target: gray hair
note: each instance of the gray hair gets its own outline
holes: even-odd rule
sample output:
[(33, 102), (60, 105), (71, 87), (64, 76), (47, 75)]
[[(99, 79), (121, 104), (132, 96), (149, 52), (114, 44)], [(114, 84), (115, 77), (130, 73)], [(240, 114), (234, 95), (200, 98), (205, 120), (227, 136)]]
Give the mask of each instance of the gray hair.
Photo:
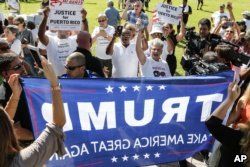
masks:
[(83, 53), (77, 52), (75, 52), (71, 54), (66, 58), (66, 62), (73, 61), (74, 60), (80, 64), (78, 65), (86, 65), (86, 62), (85, 55), (81, 54)]
[(154, 38), (156, 39), (153, 39), (151, 44), (153, 45), (151, 46), (158, 46), (162, 48), (163, 48), (164, 44), (163, 41), (158, 38)]

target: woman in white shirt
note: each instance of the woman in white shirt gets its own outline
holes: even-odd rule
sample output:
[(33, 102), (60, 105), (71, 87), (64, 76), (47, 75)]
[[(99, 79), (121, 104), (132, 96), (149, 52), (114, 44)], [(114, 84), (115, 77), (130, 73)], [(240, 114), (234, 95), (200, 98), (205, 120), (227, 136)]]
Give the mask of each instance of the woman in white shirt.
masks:
[(16, 38), (16, 36), (18, 32), (18, 28), (16, 26), (12, 25), (9, 25), (5, 28), (4, 33), (7, 41), (9, 44), (11, 52), (12, 51), (18, 55), (20, 55), (22, 49), (21, 48), (21, 42), (20, 40)]

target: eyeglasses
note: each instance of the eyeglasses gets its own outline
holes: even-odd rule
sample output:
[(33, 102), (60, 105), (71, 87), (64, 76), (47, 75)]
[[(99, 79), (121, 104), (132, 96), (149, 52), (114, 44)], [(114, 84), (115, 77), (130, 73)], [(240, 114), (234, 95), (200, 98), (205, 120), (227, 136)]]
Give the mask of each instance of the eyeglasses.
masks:
[(107, 20), (105, 19), (103, 20), (98, 20), (99, 23), (104, 22)]
[(65, 65), (65, 68), (68, 70), (73, 71), (77, 68), (84, 66), (85, 65), (73, 66), (69, 66)]
[(13, 67), (7, 70), (12, 70), (17, 71), (21, 69), (23, 65), (23, 61)]

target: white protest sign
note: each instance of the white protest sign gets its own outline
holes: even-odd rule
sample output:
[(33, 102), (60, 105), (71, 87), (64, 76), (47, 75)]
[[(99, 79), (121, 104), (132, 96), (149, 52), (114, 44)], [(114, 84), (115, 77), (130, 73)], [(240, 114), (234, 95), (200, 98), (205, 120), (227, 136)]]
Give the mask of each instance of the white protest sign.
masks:
[(162, 22), (166, 22), (171, 24), (175, 24), (175, 25), (179, 24), (180, 16), (182, 12), (182, 9), (180, 7), (176, 7), (168, 4), (159, 3), (157, 6), (157, 16), (160, 20)]
[(82, 17), (81, 12), (83, 0), (50, 0), (50, 9), (49, 22), (49, 29), (52, 30), (74, 30), (78, 31), (81, 30), (82, 21)]

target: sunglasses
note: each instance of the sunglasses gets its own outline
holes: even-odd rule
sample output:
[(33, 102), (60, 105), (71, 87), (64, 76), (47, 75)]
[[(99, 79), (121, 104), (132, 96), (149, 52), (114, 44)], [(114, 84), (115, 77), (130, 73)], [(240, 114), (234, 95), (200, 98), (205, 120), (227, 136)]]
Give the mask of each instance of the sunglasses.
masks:
[(225, 32), (234, 33), (234, 31), (233, 31), (227, 31)]
[(23, 62), (20, 62), (20, 63), (9, 69), (7, 70), (12, 70), (16, 71), (20, 70), (23, 66)]
[(103, 20), (98, 20), (99, 24), (101, 22), (105, 22), (107, 20), (105, 19)]
[(77, 68), (84, 66), (85, 65), (73, 66), (69, 66), (65, 65), (65, 68), (68, 70), (73, 71)]

